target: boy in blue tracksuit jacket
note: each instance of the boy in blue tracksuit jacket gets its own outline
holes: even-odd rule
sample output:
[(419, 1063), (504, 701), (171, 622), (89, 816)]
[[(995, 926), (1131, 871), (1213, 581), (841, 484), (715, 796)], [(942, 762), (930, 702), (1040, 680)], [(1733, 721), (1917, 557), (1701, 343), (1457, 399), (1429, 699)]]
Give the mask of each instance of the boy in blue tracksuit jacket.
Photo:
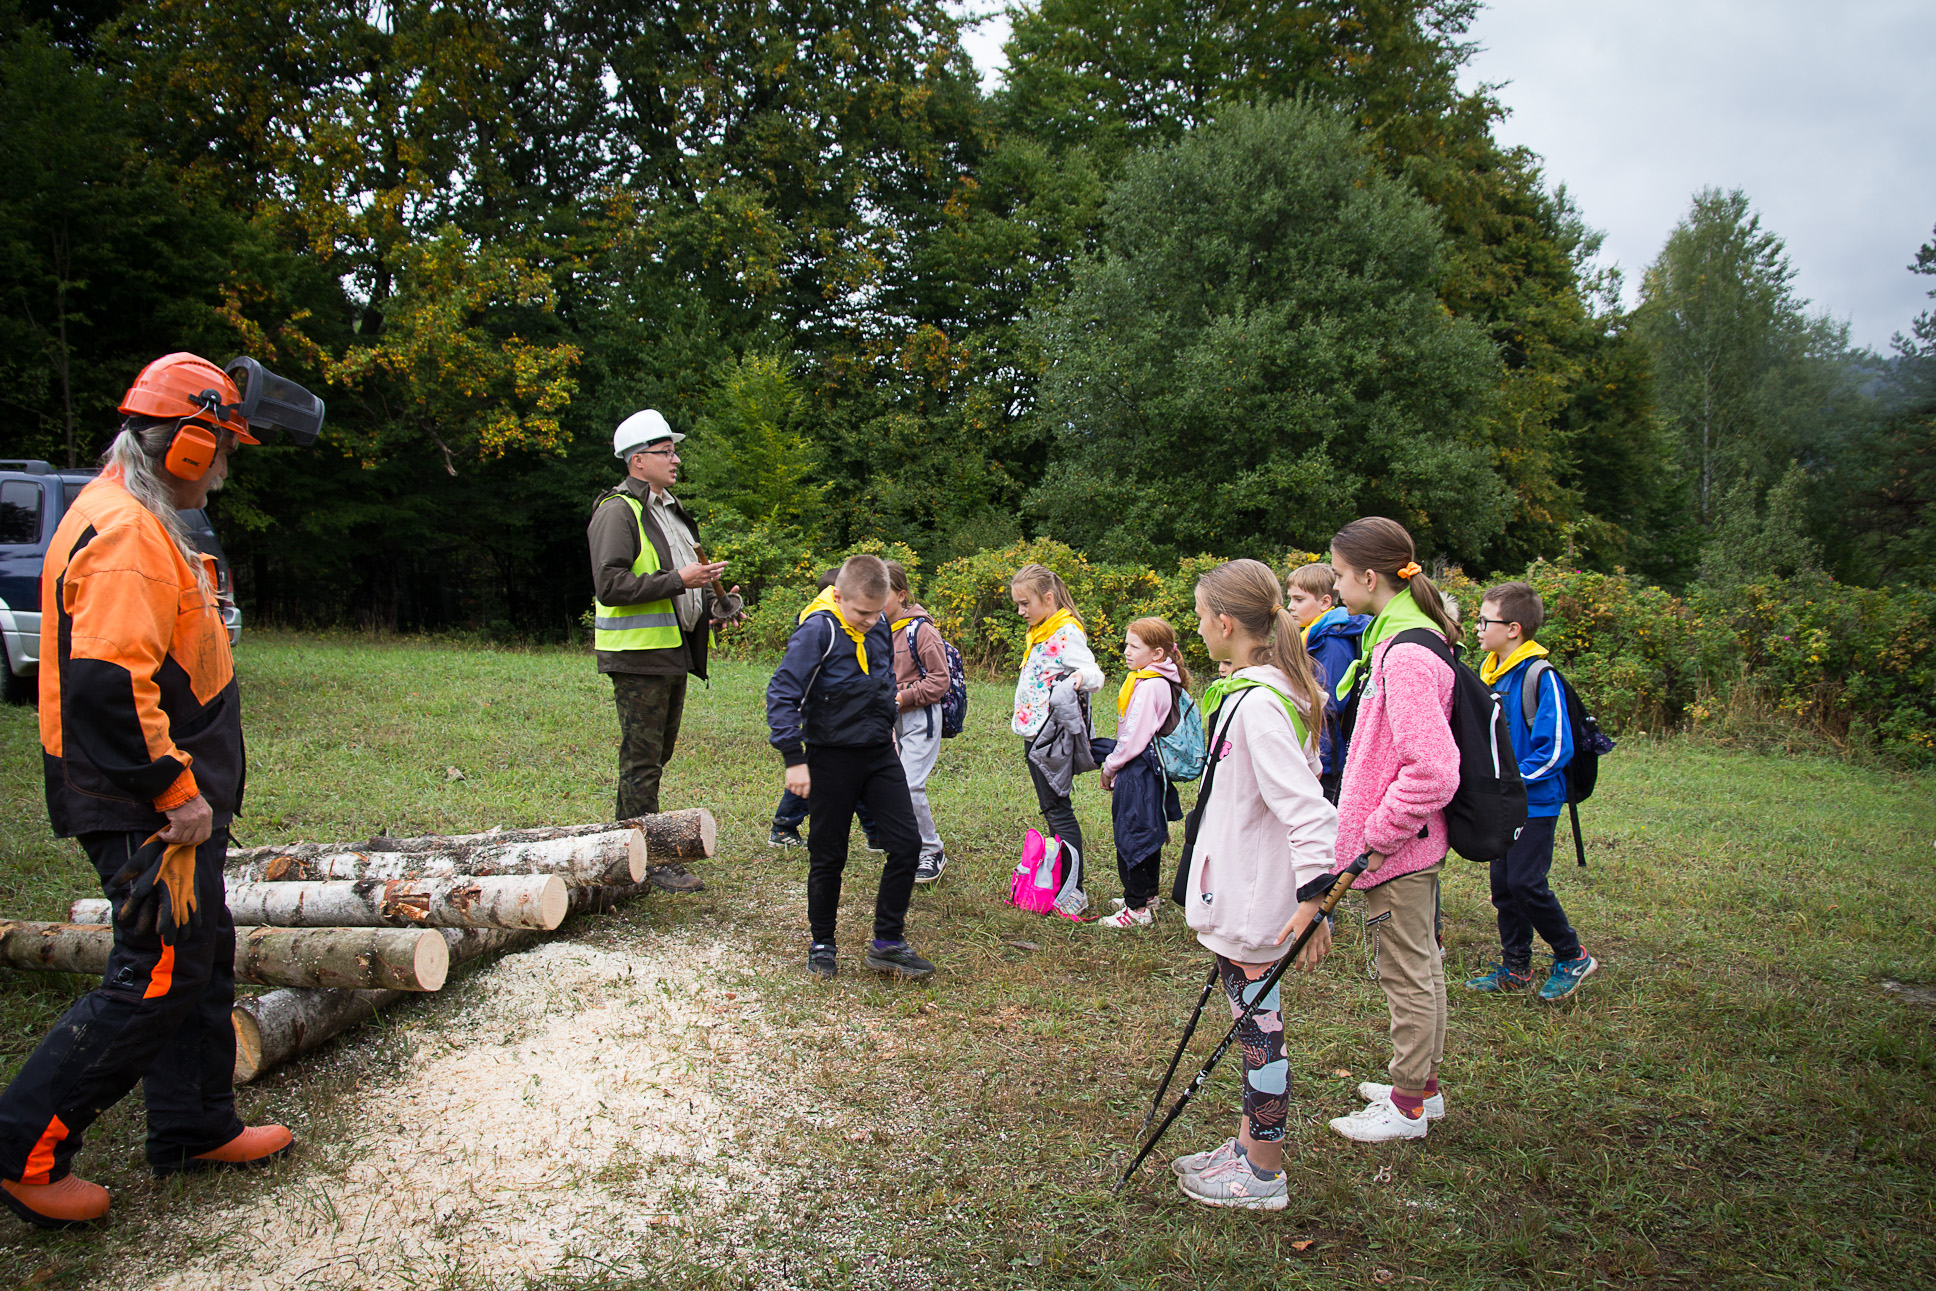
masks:
[[(1502, 941), (1502, 962), (1465, 985), (1480, 992), (1508, 992), (1530, 988), (1532, 939), (1535, 932), (1551, 947), (1555, 962), (1539, 993), (1542, 999), (1557, 1000), (1571, 994), (1599, 964), (1584, 950), (1549, 882), (1556, 825), (1567, 798), (1566, 770), (1574, 752), (1569, 713), (1558, 674), (1540, 661), (1549, 652), (1533, 639), (1544, 620), (1543, 603), (1529, 583), (1509, 582), (1486, 591), (1474, 626), (1480, 646), (1488, 651), (1479, 673), (1501, 703), (1528, 798), (1528, 821), (1505, 857), (1491, 862), (1491, 893)], [(1526, 694), (1529, 670), (1539, 669), (1530, 698)]]
[(935, 969), (906, 943), (903, 930), (921, 848), (908, 782), (893, 740), (898, 711), (891, 630), (881, 611), (889, 593), (888, 570), (880, 558), (861, 554), (847, 559), (832, 586), (824, 589), (802, 615), (768, 687), (766, 701), (771, 743), (785, 759), (785, 789), (807, 801), (812, 823), (809, 832), (808, 916), (812, 935), (807, 966), (819, 978), (833, 978), (839, 971), (834, 931), (855, 808), (864, 802), (874, 822), (874, 839), (886, 853), (874, 914), (874, 937), (865, 961), (870, 968), (906, 978), (929, 977)]
[(1336, 806), (1347, 750), (1341, 727), (1345, 709), (1333, 692), (1337, 682), (1360, 654), (1362, 636), (1371, 621), (1371, 616), (1350, 614), (1335, 602), (1336, 573), (1330, 565), (1322, 562), (1304, 565), (1290, 572), (1286, 582), (1286, 607), (1296, 618), (1326, 698), (1327, 719), (1320, 731), (1321, 787), (1325, 798)]

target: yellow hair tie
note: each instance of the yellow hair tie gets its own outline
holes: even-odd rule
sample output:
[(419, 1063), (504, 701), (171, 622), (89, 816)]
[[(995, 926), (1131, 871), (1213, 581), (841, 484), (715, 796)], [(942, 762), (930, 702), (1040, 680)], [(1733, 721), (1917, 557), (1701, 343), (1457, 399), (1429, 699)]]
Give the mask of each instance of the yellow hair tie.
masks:
[(1422, 572), (1422, 568), (1416, 561), (1408, 563), (1396, 571), (1396, 577), (1401, 580), (1409, 580)]

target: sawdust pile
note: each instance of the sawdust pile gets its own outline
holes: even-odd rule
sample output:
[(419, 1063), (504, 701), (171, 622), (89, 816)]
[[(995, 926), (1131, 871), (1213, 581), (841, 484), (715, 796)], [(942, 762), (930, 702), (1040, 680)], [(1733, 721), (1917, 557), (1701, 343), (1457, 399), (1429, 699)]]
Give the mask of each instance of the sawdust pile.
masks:
[(127, 1284), (171, 1289), (510, 1284), (552, 1272), (638, 1267), (696, 1211), (767, 1207), (780, 1184), (736, 1130), (783, 1085), (756, 999), (721, 972), (735, 963), (727, 947), (647, 939), (622, 951), (556, 941), (502, 959), (464, 984), (460, 1006), (442, 1011), (419, 1031), (416, 1058), (397, 1082), (358, 1094), (362, 1130), (341, 1143), (308, 1145), (303, 1163), (240, 1208), (197, 1218), (196, 1256), (127, 1271)]

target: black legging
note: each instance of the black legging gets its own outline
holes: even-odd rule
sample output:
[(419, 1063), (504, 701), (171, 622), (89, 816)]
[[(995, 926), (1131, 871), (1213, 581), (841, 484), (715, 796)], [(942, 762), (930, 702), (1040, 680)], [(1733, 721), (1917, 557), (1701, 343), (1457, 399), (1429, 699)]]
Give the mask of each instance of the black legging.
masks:
[(1076, 855), (1074, 887), (1086, 891), (1083, 882), (1086, 850), (1080, 825), (1069, 795), (1057, 794), (1028, 754), (1031, 743), (1025, 740), (1023, 752), (1024, 761), (1029, 770), (1038, 800), (1038, 807), (1052, 834), (1060, 837), (1064, 843), (1074, 848)]

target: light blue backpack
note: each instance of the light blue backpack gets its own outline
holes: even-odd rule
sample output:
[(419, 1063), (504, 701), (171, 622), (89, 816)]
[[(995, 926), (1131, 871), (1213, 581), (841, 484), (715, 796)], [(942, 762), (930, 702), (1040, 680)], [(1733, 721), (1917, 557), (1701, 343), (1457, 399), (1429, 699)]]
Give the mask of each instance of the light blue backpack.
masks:
[(1165, 730), (1161, 730), (1154, 741), (1160, 765), (1166, 778), (1173, 782), (1193, 782), (1202, 775), (1207, 761), (1207, 744), (1200, 710), (1194, 698), (1181, 686), (1171, 683), (1173, 708)]

